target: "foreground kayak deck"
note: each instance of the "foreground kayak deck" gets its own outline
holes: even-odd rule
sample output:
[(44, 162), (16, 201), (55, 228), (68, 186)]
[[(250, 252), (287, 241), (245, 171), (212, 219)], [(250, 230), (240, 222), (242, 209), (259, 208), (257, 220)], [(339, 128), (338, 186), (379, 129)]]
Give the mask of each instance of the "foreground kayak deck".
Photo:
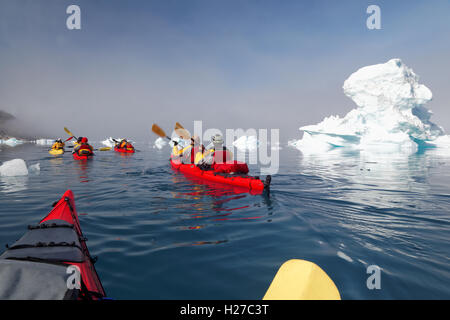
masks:
[(208, 171), (202, 170), (193, 164), (183, 164), (178, 161), (175, 161), (171, 158), (170, 161), (172, 168), (181, 172), (198, 178), (207, 180), (219, 183), (231, 185), (246, 189), (250, 191), (262, 192), (269, 189), (271, 180), (270, 176), (266, 177), (266, 181), (263, 181), (257, 177), (254, 177), (246, 175), (240, 175), (217, 173), (213, 171)]
[[(29, 231), (13, 245), (8, 248), (0, 257), (0, 282), (0, 299), (37, 299), (41, 300), (56, 299), (100, 299), (105, 297), (105, 292), (93, 264), (95, 260), (91, 258), (86, 243), (87, 239), (83, 236), (76, 211), (73, 193), (68, 189), (63, 196), (54, 206), (50, 213), (35, 226), (29, 226)], [(74, 274), (78, 272), (79, 278)]]

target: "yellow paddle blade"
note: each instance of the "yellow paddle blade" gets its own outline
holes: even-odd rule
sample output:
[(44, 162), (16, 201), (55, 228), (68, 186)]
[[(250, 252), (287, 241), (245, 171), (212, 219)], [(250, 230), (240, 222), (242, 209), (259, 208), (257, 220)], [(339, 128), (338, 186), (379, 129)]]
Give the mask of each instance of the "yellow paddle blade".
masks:
[(101, 151), (108, 151), (112, 149), (111, 147), (102, 147), (97, 150)]
[(320, 267), (313, 263), (305, 260), (292, 259), (287, 261), (280, 267), (264, 297), (263, 300), (340, 300), (341, 298), (338, 290), (334, 283), (324, 271)]
[(66, 127), (64, 127), (65, 132), (68, 134), (70, 135), (68, 136), (74, 136), (72, 132)]
[(177, 128), (179, 129), (175, 129), (176, 134), (180, 136), (182, 139), (189, 140), (191, 137), (190, 133), (185, 129), (183, 128)]
[(166, 135), (163, 129), (160, 128), (157, 124), (153, 124), (152, 127), (152, 131), (157, 135), (164, 138), (166, 137)]

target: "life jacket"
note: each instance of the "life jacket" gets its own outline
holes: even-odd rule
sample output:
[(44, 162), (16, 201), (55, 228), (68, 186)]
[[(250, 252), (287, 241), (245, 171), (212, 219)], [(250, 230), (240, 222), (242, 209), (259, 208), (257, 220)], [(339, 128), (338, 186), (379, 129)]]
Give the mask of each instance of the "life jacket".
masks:
[(182, 162), (185, 164), (192, 164), (196, 163), (197, 154), (199, 153), (203, 153), (204, 146), (202, 145), (197, 145), (193, 147), (192, 148), (192, 145), (183, 149), (183, 157)]
[(84, 155), (88, 155), (93, 154), (93, 147), (88, 144), (83, 143), (81, 144), (80, 144), (76, 151), (80, 156)]
[(52, 146), (51, 148), (56, 150), (63, 149), (65, 145), (63, 144), (65, 143), (55, 142)]

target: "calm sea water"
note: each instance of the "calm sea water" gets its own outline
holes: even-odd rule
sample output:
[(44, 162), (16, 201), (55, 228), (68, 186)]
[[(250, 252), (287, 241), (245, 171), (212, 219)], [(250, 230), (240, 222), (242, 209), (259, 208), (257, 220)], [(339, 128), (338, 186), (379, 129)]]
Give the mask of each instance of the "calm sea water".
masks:
[[(281, 166), (278, 174), (273, 176), (270, 195), (239, 194), (226, 187), (219, 188), (197, 183), (172, 170), (168, 162), (168, 149), (158, 151), (143, 143), (137, 145), (141, 152), (126, 156), (110, 152), (98, 152), (94, 160), (86, 163), (74, 161), (69, 152), (61, 157), (50, 156), (45, 147), (30, 145), (7, 148), (0, 152), (0, 162), (20, 157), (30, 165), (40, 163), (40, 172), (26, 177), (0, 178), (0, 244), (12, 243), (24, 233), (27, 225), (36, 223), (50, 211), (52, 203), (70, 188), (74, 193), (82, 228), (92, 255), (99, 257), (96, 267), (108, 296), (117, 299), (261, 299), (280, 265), (285, 261), (293, 258), (310, 260), (322, 267), (335, 282), (344, 299), (450, 299), (450, 158), (430, 153), (400, 156), (384, 156), (365, 154), (329, 155), (325, 157), (304, 156), (299, 151), (288, 148), (281, 149)], [(381, 290), (369, 290), (366, 286), (368, 265), (378, 265), (381, 269)], [(250, 167), (253, 173), (258, 174), (256, 167)]]

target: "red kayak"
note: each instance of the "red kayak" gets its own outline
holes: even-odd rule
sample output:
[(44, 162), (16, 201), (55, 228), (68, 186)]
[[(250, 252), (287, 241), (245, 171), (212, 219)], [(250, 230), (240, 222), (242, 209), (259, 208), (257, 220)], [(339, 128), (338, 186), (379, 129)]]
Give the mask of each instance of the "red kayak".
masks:
[(29, 231), (0, 256), (0, 278), (5, 280), (0, 282), (0, 299), (42, 300), (65, 299), (82, 299), (95, 300), (105, 298), (105, 293), (94, 266), (95, 261), (90, 255), (86, 243), (87, 239), (83, 236), (79, 222), (72, 191), (67, 190), (61, 199), (56, 203), (50, 213), (37, 225), (28, 227)]
[(115, 148), (114, 146), (114, 151), (122, 153), (135, 153), (135, 149), (133, 148), (120, 148), (116, 146)]
[(263, 181), (257, 177), (253, 177), (248, 175), (233, 174), (221, 173), (215, 172), (211, 170), (203, 170), (193, 164), (183, 164), (178, 161), (170, 160), (172, 168), (177, 170), (188, 175), (194, 176), (198, 178), (220, 183), (232, 185), (244, 188), (248, 190), (257, 191), (262, 191), (269, 188), (271, 180), (271, 176), (267, 176), (266, 181)]
[(76, 160), (85, 160), (92, 159), (94, 155), (95, 154), (85, 155), (81, 155), (81, 156), (76, 153), (73, 153), (73, 158)]

